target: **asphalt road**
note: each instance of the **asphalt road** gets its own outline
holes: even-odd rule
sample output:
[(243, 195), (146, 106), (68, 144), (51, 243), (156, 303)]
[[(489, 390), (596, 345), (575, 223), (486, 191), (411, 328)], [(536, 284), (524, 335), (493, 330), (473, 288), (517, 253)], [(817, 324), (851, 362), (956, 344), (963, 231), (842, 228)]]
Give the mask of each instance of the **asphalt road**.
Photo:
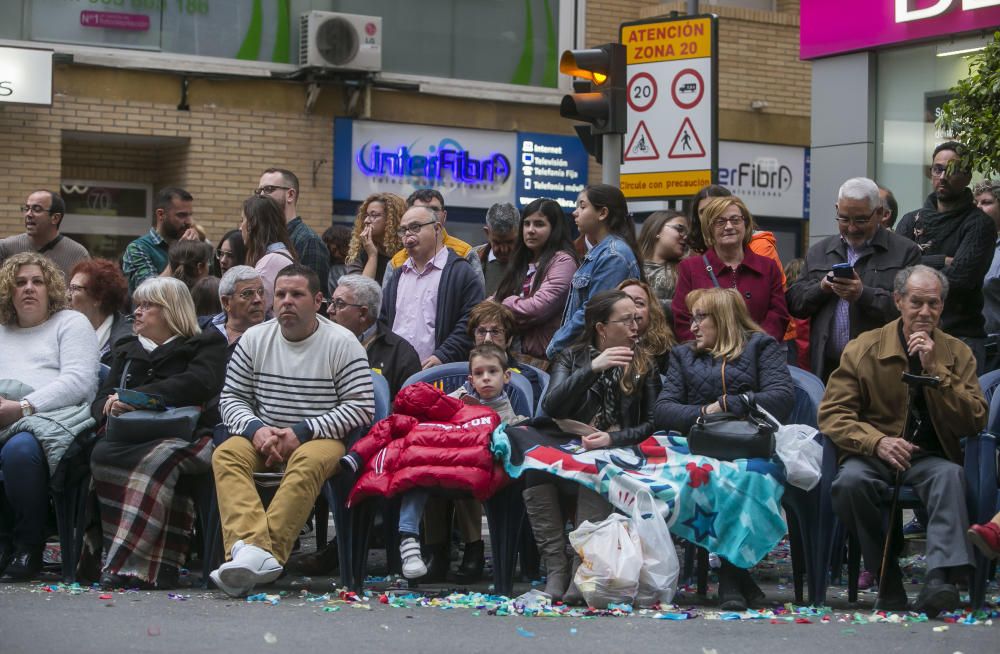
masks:
[[(426, 607), (397, 608), (370, 601), (359, 607), (340, 602), (307, 601), (286, 581), (287, 594), (276, 603), (236, 601), (220, 593), (194, 589), (181, 590), (184, 600), (163, 592), (99, 592), (43, 592), (40, 584), (0, 584), (0, 654), (66, 652), (74, 654), (128, 652), (262, 652), (333, 651), (342, 652), (383, 651), (472, 653), (477, 652), (688, 652), (699, 654), (746, 652), (876, 652), (995, 654), (1000, 650), (1000, 633), (996, 626), (951, 624), (935, 621), (912, 624), (852, 624), (854, 611), (869, 615), (866, 597), (861, 608), (847, 606), (838, 588), (832, 591), (833, 616), (829, 624), (812, 617), (809, 625), (780, 620), (723, 621), (710, 602), (685, 597), (682, 605), (693, 606), (698, 616), (684, 621), (651, 619), (650, 613), (619, 617), (550, 617), (499, 616), (464, 608), (445, 609)], [(790, 599), (788, 590), (772, 584), (764, 587), (777, 606)], [(311, 589), (315, 593), (332, 588), (328, 579), (313, 579)]]

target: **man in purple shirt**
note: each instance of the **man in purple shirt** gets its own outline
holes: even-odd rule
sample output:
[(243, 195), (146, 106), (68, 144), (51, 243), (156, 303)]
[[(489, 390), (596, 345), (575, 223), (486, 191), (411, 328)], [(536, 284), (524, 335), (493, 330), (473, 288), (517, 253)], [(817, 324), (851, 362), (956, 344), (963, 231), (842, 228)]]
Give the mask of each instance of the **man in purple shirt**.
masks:
[(416, 351), (424, 369), (445, 363), (465, 360), (472, 345), (466, 329), (471, 308), (484, 299), (483, 281), (468, 262), (444, 245), (444, 232), (436, 214), (426, 207), (414, 206), (402, 216), (398, 232), (408, 256), (403, 265), (386, 273), (379, 323), (409, 341)]

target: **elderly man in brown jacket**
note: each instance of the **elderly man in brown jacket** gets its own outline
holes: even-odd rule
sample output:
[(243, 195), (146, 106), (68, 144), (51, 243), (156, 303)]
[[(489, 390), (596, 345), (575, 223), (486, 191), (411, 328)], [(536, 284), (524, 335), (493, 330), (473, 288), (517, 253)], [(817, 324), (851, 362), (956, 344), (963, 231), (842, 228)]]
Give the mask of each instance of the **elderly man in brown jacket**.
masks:
[[(930, 267), (920, 265), (901, 270), (894, 283), (894, 297), (902, 318), (857, 337), (844, 348), (839, 367), (831, 375), (819, 413), (819, 428), (835, 442), (841, 453), (840, 469), (832, 487), (833, 506), (841, 519), (858, 538), (866, 563), (881, 562), (883, 536), (881, 504), (893, 485), (896, 470), (901, 472), (902, 483), (913, 487), (928, 511), (926, 562), (929, 572), (913, 608), (932, 616), (957, 608), (960, 600), (954, 581), (966, 573), (974, 558), (964, 535), (968, 526), (960, 438), (980, 431), (986, 424), (988, 408), (976, 377), (976, 360), (968, 346), (937, 328), (948, 289), (947, 278)], [(878, 608), (887, 610), (905, 610), (908, 602), (897, 560), (889, 558)], [(906, 386), (901, 380), (904, 372), (937, 377), (941, 383), (935, 388), (918, 389), (908, 435), (903, 433), (909, 406)]]

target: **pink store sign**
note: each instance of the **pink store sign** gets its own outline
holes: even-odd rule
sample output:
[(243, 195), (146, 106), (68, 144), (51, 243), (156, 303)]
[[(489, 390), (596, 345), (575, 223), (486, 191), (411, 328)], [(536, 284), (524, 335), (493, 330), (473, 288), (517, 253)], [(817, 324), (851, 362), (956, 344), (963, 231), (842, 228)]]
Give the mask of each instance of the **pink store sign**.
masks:
[(867, 50), (886, 45), (975, 31), (1000, 29), (1000, 0), (800, 0), (800, 58), (810, 59), (855, 51)]
[(132, 31), (148, 31), (150, 27), (150, 19), (148, 15), (115, 12), (93, 11), (81, 11), (80, 16), (80, 24), (84, 27), (89, 27), (113, 29)]

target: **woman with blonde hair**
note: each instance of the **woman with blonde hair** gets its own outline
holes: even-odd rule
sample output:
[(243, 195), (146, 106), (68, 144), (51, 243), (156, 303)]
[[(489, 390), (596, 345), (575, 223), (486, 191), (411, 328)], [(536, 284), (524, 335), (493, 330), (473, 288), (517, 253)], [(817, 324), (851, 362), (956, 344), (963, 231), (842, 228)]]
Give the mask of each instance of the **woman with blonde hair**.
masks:
[(670, 349), (676, 344), (676, 339), (653, 290), (649, 284), (638, 279), (627, 279), (618, 285), (618, 290), (624, 291), (635, 302), (639, 343), (655, 363), (660, 374), (665, 373), (669, 360)]
[(402, 249), (402, 242), (397, 232), (401, 218), (407, 209), (404, 199), (391, 193), (377, 193), (368, 196), (358, 209), (346, 259), (346, 274), (362, 274), (377, 281), (381, 285), (387, 267), (394, 254)]
[(42, 566), (42, 554), (47, 532), (49, 479), (76, 437), (94, 426), (87, 410), (97, 388), (99, 350), (95, 330), (84, 315), (68, 308), (63, 272), (46, 256), (31, 252), (9, 256), (0, 267), (0, 416), (0, 468), (3, 492), (0, 496), (0, 573), (15, 581), (35, 578)]
[[(696, 289), (686, 296), (694, 341), (673, 347), (661, 392), (654, 408), (655, 429), (677, 431), (686, 435), (699, 417), (722, 412), (744, 417), (750, 410), (744, 397), (766, 410), (782, 423), (787, 418), (794, 403), (794, 387), (787, 367), (785, 350), (773, 337), (765, 333), (752, 318), (739, 292), (730, 288)], [(748, 571), (722, 559), (719, 589), (720, 606), (724, 610), (745, 610), (750, 603), (761, 599), (763, 595), (753, 582)], [(779, 497), (751, 499), (780, 503), (780, 486), (774, 486), (779, 489)], [(717, 539), (725, 541), (726, 533), (720, 532)]]
[(750, 316), (766, 332), (779, 341), (783, 340), (789, 319), (783, 284), (783, 272), (774, 260), (754, 253), (750, 247), (754, 229), (753, 217), (746, 206), (737, 196), (712, 198), (700, 212), (700, 225), (707, 248), (704, 254), (689, 257), (680, 263), (673, 305), (674, 319), (674, 330), (679, 340), (684, 341), (693, 338), (686, 295), (694, 289), (705, 288), (730, 288), (736, 290), (745, 302)]
[(111, 369), (90, 409), (99, 424), (137, 408), (118, 396), (120, 388), (160, 397), (165, 407), (201, 407), (201, 414), (193, 433), (180, 433), (164, 438), (101, 437), (92, 454), (92, 472), (99, 505), (106, 557), (100, 584), (106, 588), (171, 588), (177, 585), (179, 570), (184, 565), (195, 514), (192, 498), (174, 491), (179, 476), (210, 471), (212, 448), (211, 429), (221, 421), (217, 406), (226, 368), (227, 342), (217, 329), (200, 330), (190, 292), (180, 280), (160, 276), (144, 281), (132, 295), (135, 308), (134, 335), (117, 341), (112, 353)]

